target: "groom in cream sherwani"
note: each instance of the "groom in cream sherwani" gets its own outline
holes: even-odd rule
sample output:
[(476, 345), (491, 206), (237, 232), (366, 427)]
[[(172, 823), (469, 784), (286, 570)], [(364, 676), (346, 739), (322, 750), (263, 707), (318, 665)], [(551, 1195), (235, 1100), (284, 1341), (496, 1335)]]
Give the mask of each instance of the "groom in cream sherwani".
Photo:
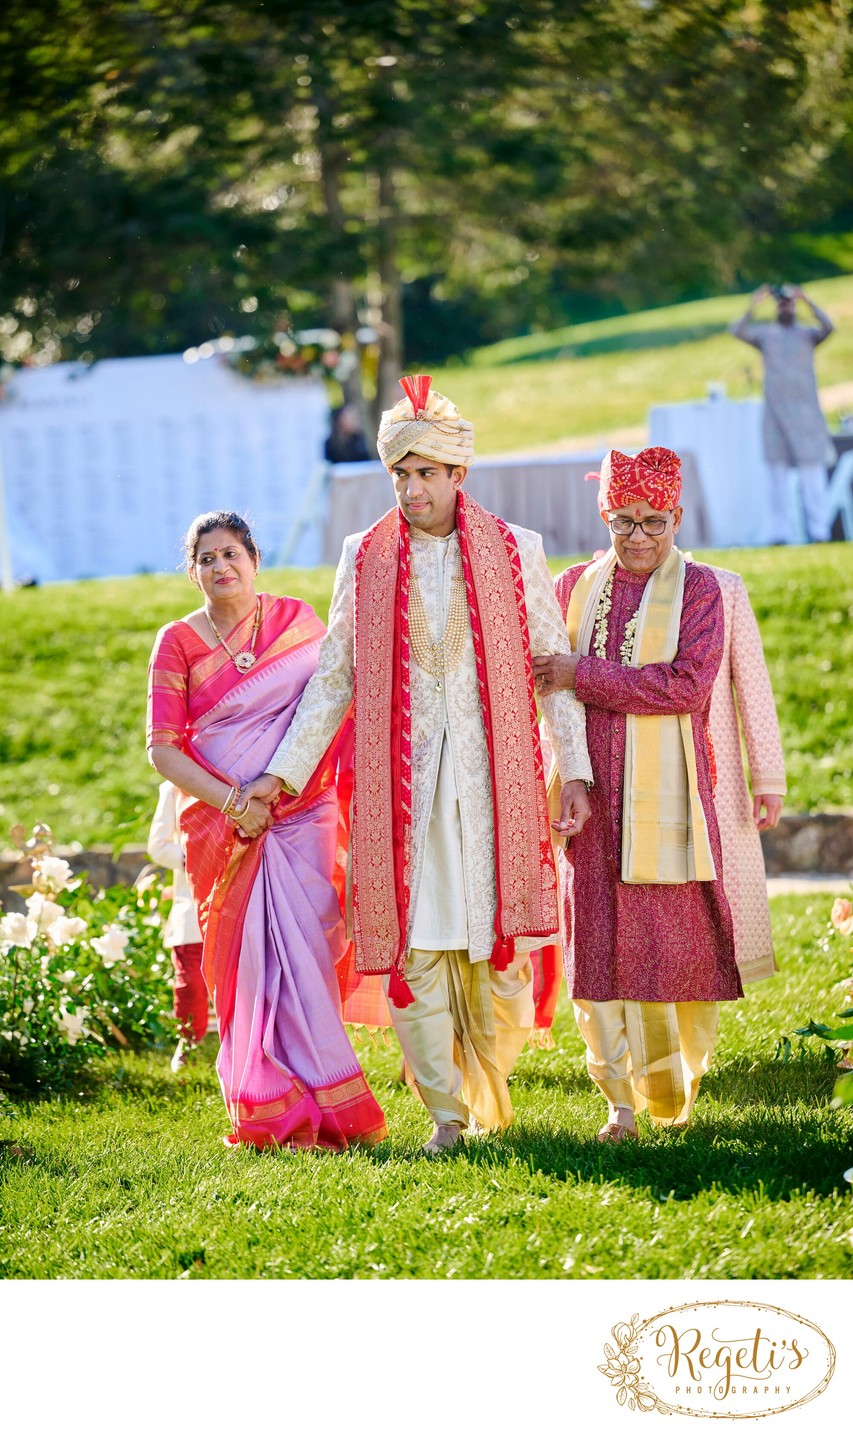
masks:
[[(432, 1154), (457, 1144), (470, 1121), (486, 1129), (504, 1129), (514, 1118), (506, 1080), (533, 1026), (531, 951), (558, 929), (557, 888), (537, 726), (531, 654), (571, 654), (539, 534), (503, 522), (462, 493), (473, 456), (473, 427), (449, 400), (431, 389), (428, 375), (400, 380), (406, 397), (382, 417), (377, 447), (393, 482), (397, 504), (369, 532), (345, 540), (317, 672), (309, 683), (286, 737), (263, 776), (248, 790), (270, 800), (284, 787), (300, 793), (355, 700), (354, 806), (351, 848), (352, 912), (356, 970), (381, 976), (406, 1062), (435, 1126), (424, 1150)], [(591, 777), (583, 707), (572, 692), (560, 691), (542, 700), (542, 710), (560, 777), (560, 817), (553, 827), (566, 838), (579, 834), (588, 815)]]

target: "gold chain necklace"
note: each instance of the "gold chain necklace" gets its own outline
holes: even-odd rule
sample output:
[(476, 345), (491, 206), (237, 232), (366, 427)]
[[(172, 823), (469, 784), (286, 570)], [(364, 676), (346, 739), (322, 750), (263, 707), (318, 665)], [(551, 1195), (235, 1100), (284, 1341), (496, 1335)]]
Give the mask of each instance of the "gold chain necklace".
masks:
[(252, 633), (248, 648), (235, 654), (226, 641), (219, 632), (209, 611), (205, 609), (206, 615), (212, 631), (216, 639), (220, 643), (241, 673), (245, 673), (252, 668), (256, 661), (254, 649), (260, 623), (261, 613), (261, 601), (258, 597)]
[(464, 650), (469, 624), (468, 606), (460, 554), (451, 583), (451, 593), (443, 637), (436, 642), (427, 616), (413, 561), (410, 572), (409, 603), (409, 639), (412, 652), (418, 665), (436, 680), (435, 689), (441, 692), (444, 678), (458, 667)]

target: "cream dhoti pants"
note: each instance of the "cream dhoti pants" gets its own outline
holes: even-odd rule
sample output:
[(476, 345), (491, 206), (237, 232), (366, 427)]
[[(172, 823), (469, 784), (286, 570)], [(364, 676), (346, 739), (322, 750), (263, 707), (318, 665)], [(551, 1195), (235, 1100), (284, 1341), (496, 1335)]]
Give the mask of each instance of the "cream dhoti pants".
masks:
[(630, 1000), (595, 1002), (575, 1000), (574, 1010), (578, 1028), (587, 1046), (587, 1066), (590, 1076), (608, 1101), (611, 1121), (616, 1121), (616, 1108), (623, 1107), (637, 1113), (647, 1108), (651, 1120), (660, 1125), (686, 1124), (695, 1101), (702, 1076), (708, 1071), (714, 1053), (720, 1006), (714, 1002), (649, 1003)]
[(527, 954), (518, 956), (504, 972), (497, 972), (488, 961), (471, 962), (466, 950), (432, 951), (411, 949), (404, 974), (416, 1000), (406, 1008), (389, 1007), (397, 1036), (416, 1089), (436, 1124), (459, 1123), (466, 1127), (472, 1116), (483, 1129), (506, 1129), (514, 1118), (506, 1080), (533, 1029), (534, 1014), (532, 965)]

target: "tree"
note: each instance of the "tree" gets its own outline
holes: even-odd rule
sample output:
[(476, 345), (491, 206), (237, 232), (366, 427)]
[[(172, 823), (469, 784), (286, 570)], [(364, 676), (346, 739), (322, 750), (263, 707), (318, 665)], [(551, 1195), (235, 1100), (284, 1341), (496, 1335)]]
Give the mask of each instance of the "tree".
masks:
[(324, 320), (346, 331), (368, 322), (381, 334), (378, 405), (392, 401), (404, 354), (422, 358), (416, 316), (405, 343), (402, 295), (408, 284), (465, 308), (491, 336), (564, 320), (590, 295), (614, 309), (733, 287), (761, 264), (792, 227), (837, 214), (847, 202), (851, 33), (849, 7), (840, 0), (523, 0), (328, 0), (321, 8), (298, 0), (115, 0), (95, 8), (85, 0), (11, 0), (0, 17), (0, 82), (8, 98), (0, 128), (0, 179), (6, 199), (5, 261), (0, 283), (0, 344), (11, 357), (49, 360), (180, 349), (220, 333)]

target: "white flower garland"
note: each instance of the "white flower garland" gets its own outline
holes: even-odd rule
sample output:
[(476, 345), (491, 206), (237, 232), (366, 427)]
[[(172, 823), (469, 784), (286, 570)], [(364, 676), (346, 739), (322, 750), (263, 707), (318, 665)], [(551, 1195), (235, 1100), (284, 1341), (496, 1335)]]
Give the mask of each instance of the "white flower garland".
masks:
[[(615, 570), (615, 565), (602, 590), (596, 612), (594, 627), (593, 652), (598, 658), (607, 660), (606, 650), (609, 629), (608, 616), (612, 606), (612, 592)], [(639, 612), (639, 608), (626, 625), (624, 637), (619, 650), (620, 663), (624, 666), (630, 666), (637, 627)]]

